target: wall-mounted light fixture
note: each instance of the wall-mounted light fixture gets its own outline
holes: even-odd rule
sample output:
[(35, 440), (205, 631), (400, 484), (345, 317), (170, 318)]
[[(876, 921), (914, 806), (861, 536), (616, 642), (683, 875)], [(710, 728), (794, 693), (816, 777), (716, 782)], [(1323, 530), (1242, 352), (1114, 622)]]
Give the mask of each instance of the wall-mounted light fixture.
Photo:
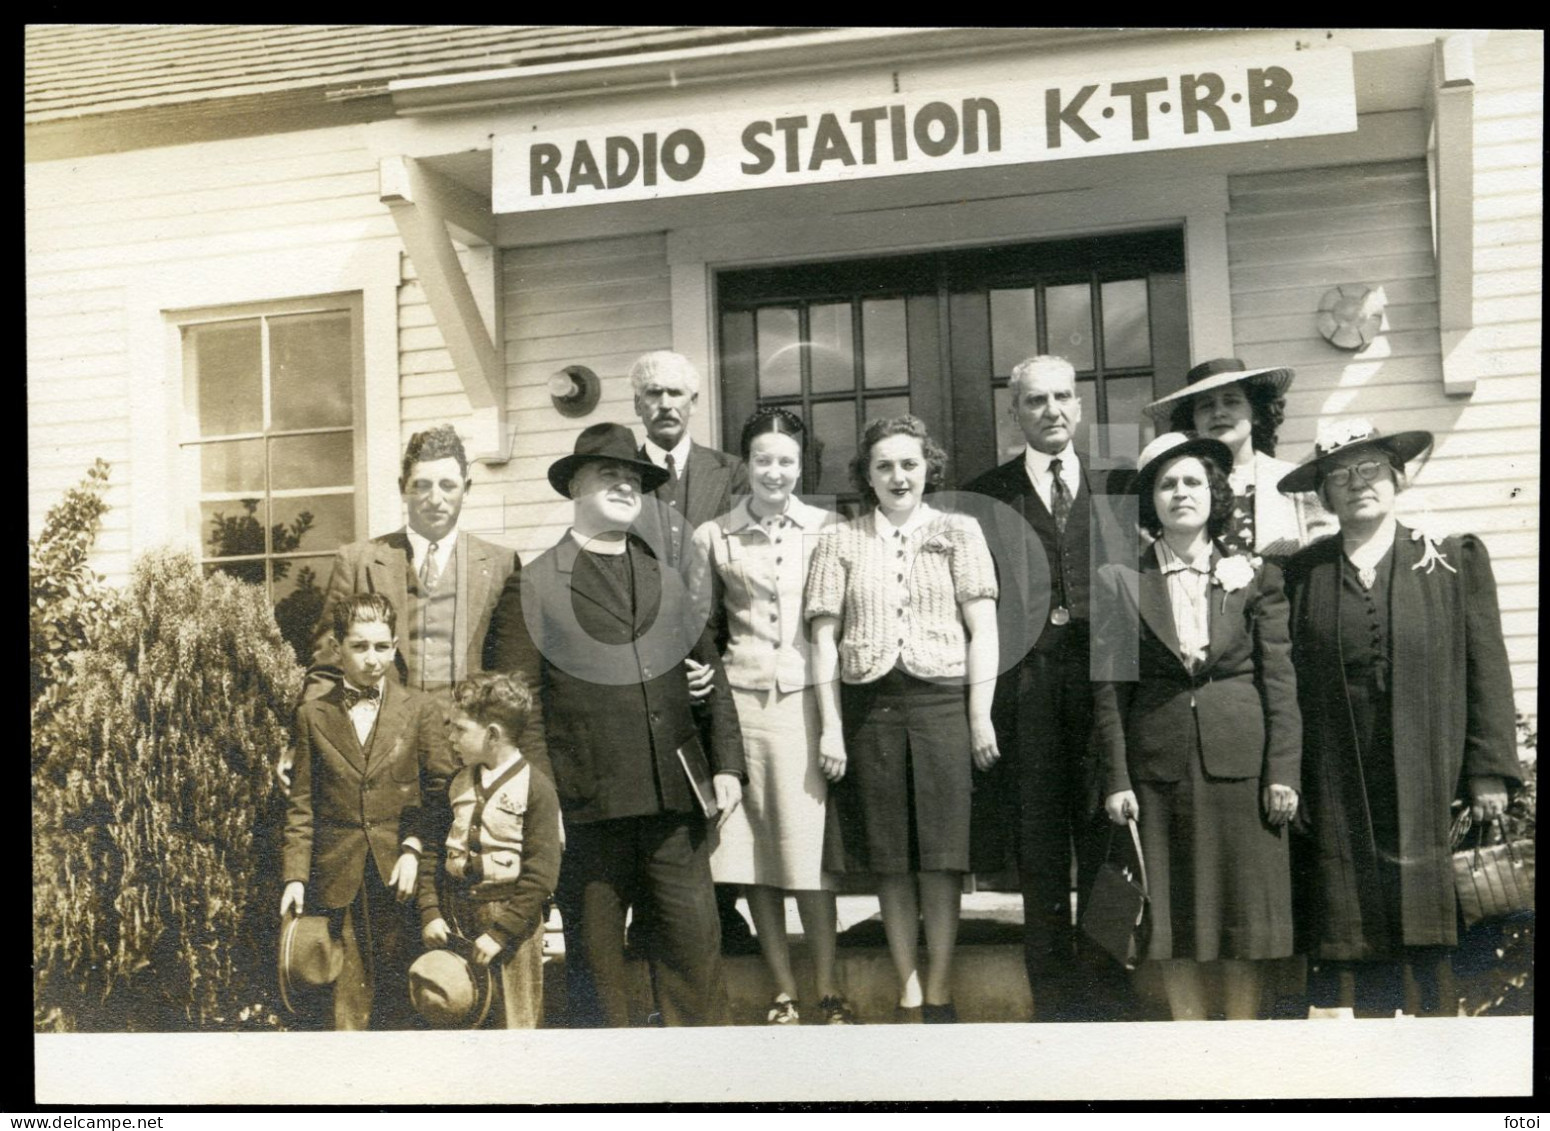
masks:
[(548, 388), (553, 406), (565, 417), (580, 417), (589, 413), (597, 406), (600, 396), (600, 380), (594, 372), (585, 366), (570, 365), (554, 373), (548, 380)]
[(1325, 339), (1339, 349), (1359, 350), (1371, 344), (1380, 332), (1387, 299), (1382, 286), (1374, 288), (1364, 284), (1345, 284), (1331, 289), (1324, 294), (1318, 308), (1318, 330)]

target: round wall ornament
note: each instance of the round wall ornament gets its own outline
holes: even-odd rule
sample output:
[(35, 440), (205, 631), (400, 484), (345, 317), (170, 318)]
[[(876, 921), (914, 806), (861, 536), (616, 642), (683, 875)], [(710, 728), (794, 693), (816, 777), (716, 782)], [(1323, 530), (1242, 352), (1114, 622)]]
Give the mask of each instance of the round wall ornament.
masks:
[(1317, 322), (1319, 331), (1328, 342), (1340, 349), (1358, 350), (1370, 345), (1380, 332), (1387, 299), (1381, 287), (1374, 288), (1363, 284), (1344, 284), (1328, 290), (1319, 302)]

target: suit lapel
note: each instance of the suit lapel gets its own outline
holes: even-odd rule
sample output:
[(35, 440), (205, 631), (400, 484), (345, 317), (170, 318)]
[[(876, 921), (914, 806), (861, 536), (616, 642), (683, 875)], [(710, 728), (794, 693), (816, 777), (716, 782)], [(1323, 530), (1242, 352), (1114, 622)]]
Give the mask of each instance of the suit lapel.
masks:
[[(606, 571), (595, 569), (587, 570), (578, 582), (575, 566), (583, 551), (568, 531), (556, 557), (557, 570), (566, 583), (570, 594), (595, 606), (622, 624), (634, 628), (629, 614), (630, 595), (619, 586)], [(593, 588), (600, 583), (604, 588)]]
[(1160, 568), (1155, 545), (1142, 552), (1138, 599), (1140, 615), (1175, 659), (1179, 658), (1179, 643), (1173, 620), (1170, 602), (1168, 598), (1165, 576)]
[(628, 547), (635, 583), (634, 595), (625, 594), (623, 608), (629, 610), (633, 604), (634, 616), (632, 627), (637, 635), (655, 620), (662, 598), (662, 587), (660, 577), (661, 564), (640, 546), (632, 543)]
[(1222, 555), (1219, 548), (1213, 545), (1211, 553), (1211, 564), (1213, 572), (1213, 581), (1207, 585), (1208, 646), (1204, 667), (1209, 668), (1233, 642), (1238, 626), (1242, 624), (1242, 608), (1247, 598), (1248, 586), (1244, 586), (1230, 593), (1214, 582), (1214, 569)]
[(380, 759), (391, 754), (392, 750), (391, 742), (384, 735), (400, 735), (404, 733), (408, 704), (408, 695), (405, 689), (385, 679), (382, 684), (382, 697), (376, 722), (370, 735), (363, 756), (364, 763), (369, 766), (374, 758)]
[(488, 588), (489, 570), (488, 556), (484, 546), (467, 533), (460, 532), (456, 543), (456, 594), (454, 604), (454, 622), (453, 649), (455, 671), (460, 678), (469, 674), (467, 660), (469, 654), (470, 616), (474, 610), (483, 608), (484, 596)]
[[(356, 734), (354, 724), (342, 702), (342, 684), (339, 684), (320, 700), (324, 705), (320, 725), (323, 735), (358, 773), (365, 775), (367, 757)], [(384, 679), (384, 687), (392, 681)]]
[(730, 471), (719, 464), (699, 444), (691, 444), (686, 472), (688, 479), (685, 503), (686, 539), (692, 535), (692, 528), (719, 515), (721, 498), (726, 492)]
[(410, 567), (409, 546), (406, 533), (398, 531), (374, 544), (374, 552), (367, 569), (372, 591), (384, 595), (394, 604), (395, 610), (401, 618), (407, 614), (407, 572)]

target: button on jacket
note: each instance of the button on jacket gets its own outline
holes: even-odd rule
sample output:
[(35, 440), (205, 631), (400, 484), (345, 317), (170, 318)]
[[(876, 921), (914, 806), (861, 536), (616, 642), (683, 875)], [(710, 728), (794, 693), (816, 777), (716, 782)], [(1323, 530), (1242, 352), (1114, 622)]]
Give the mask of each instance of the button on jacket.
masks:
[(761, 521), (753, 515), (745, 498), (728, 513), (702, 525), (695, 533), (695, 549), (688, 572), (690, 588), (700, 615), (706, 618), (724, 648), (723, 660), (730, 685), (746, 689), (792, 692), (808, 686), (811, 645), (803, 615), (803, 599), (808, 570), (821, 531), (838, 519), (832, 512), (806, 504), (792, 496), (784, 514)]

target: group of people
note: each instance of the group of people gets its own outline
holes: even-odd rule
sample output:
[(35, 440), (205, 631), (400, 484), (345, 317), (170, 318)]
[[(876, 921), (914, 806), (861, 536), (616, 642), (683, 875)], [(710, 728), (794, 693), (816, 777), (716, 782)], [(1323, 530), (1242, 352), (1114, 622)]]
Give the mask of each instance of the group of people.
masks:
[[(639, 1020), (627, 955), (650, 959), (650, 1012), (664, 1025), (729, 1023), (723, 956), (747, 942), (735, 895), (744, 893), (773, 989), (768, 1023), (954, 1022), (953, 959), (965, 875), (1015, 862), (1024, 904), (1023, 949), (1036, 1021), (1126, 1017), (1124, 973), (1082, 942), (1076, 923), (1114, 827), (1135, 822), (1151, 892), (1146, 950), (1176, 1019), (1260, 1015), (1264, 964), (1302, 952), (1314, 960), (1307, 994), (1313, 1013), (1452, 1011), (1446, 960), (1457, 939), (1448, 842), (1451, 805), (1499, 817), (1517, 780), (1511, 683), (1487, 553), (1472, 535), (1434, 540), (1395, 521), (1395, 497), (1432, 441), (1427, 433), (1381, 434), (1363, 421), (1326, 422), (1310, 457), (1296, 466), (1273, 457), (1291, 371), (1220, 359), (1191, 369), (1185, 387), (1148, 408), (1161, 433), (1126, 471), (1100, 471), (1073, 443), (1082, 411), (1073, 366), (1059, 357), (1029, 357), (1010, 374), (1010, 411), (1027, 444), (1013, 460), (947, 492), (947, 456), (913, 415), (870, 421), (849, 470), (864, 508), (848, 518), (798, 497), (808, 433), (792, 410), (763, 407), (743, 425), (738, 459), (688, 438), (701, 378), (686, 357), (663, 350), (640, 357), (630, 374), (646, 442), (618, 423), (589, 426), (547, 477), (574, 508), (570, 529), (531, 564), (456, 528), (468, 481), (466, 456), (450, 427), (414, 436), (403, 464), (408, 529), (338, 551), (290, 768), (282, 913), (297, 956), (289, 975), (331, 988), (336, 1028), (397, 1027), (419, 1016), (440, 1024), (539, 1023), (544, 902), (553, 895), (565, 934), (565, 1024), (620, 1027)], [(836, 964), (837, 889), (875, 891), (899, 988), (893, 1016), (857, 1016)], [(786, 931), (786, 895), (796, 897), (819, 1000), (801, 1002)]]

